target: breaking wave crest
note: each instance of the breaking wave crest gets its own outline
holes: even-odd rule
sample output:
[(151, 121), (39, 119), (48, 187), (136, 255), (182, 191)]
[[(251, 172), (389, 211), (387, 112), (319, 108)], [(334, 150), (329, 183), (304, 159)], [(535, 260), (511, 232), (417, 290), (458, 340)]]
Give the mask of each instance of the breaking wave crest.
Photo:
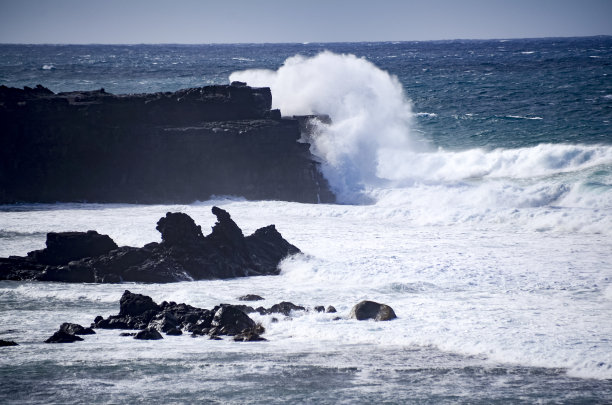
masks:
[(312, 150), (323, 162), (322, 170), (342, 203), (362, 203), (375, 199), (380, 205), (382, 196), (390, 194), (384, 190), (395, 189), (395, 195), (404, 191), (404, 199), (436, 205), (453, 204), (457, 199), (469, 205), (459, 193), (471, 196), (471, 202), (485, 209), (498, 207), (515, 208), (554, 205), (566, 203), (573, 207), (612, 208), (612, 147), (607, 145), (547, 144), (515, 149), (474, 149), (459, 151), (436, 149), (413, 129), (415, 114), (399, 80), (364, 58), (325, 51), (311, 58), (298, 55), (288, 58), (278, 70), (249, 70), (232, 73), (230, 80), (244, 81), (253, 86), (269, 86), (273, 93), (273, 108), (280, 108), (284, 115), (328, 114), (332, 120), (331, 124), (316, 123), (317, 129), (311, 140)]

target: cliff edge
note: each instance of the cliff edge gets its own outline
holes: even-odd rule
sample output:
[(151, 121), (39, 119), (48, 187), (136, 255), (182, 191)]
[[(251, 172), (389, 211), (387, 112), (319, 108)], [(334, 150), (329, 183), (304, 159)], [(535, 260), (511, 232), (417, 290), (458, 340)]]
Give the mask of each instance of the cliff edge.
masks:
[(301, 137), (299, 119), (281, 118), (280, 111), (271, 109), (272, 96), (269, 88), (252, 88), (236, 81), (230, 85), (218, 85), (161, 93), (121, 95), (108, 94), (104, 90), (55, 93), (41, 86), (21, 89), (0, 86), (0, 203), (34, 202), (185, 203), (224, 195), (239, 196), (252, 200), (280, 200), (310, 203), (333, 203), (335, 198), (319, 169), (319, 164), (309, 150), (309, 144), (297, 142)]

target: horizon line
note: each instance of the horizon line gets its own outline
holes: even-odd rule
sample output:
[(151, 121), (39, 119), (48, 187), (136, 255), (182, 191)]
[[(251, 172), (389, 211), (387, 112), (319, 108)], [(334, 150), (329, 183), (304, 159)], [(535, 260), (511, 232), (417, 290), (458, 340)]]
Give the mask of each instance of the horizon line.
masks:
[(531, 37), (483, 38), (465, 38), (443, 39), (413, 40), (390, 40), (368, 41), (309, 41), (287, 42), (212, 42), (208, 43), (204, 42), (200, 43), (174, 42), (155, 42), (111, 43), (94, 42), (86, 43), (50, 42), (31, 43), (7, 42), (0, 42), (0, 45), (44, 46), (100, 46), (115, 45), (113, 46), (164, 45), (193, 46), (210, 45), (280, 45), (295, 44), (300, 45), (323, 44), (339, 44), (376, 43), (410, 43), (433, 42), (473, 41), (504, 41), (527, 40), (559, 39), (588, 38), (605, 38), (612, 37), (612, 34), (599, 34), (597, 35), (573, 36), (553, 36)]

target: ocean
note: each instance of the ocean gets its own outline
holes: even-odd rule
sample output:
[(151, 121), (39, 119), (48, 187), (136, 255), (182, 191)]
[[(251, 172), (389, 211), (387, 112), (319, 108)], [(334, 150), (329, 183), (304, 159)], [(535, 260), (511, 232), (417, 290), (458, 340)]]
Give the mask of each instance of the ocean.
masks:
[[(141, 246), (161, 238), (154, 225), (168, 211), (186, 212), (206, 231), (214, 224), (213, 204), (227, 210), (246, 235), (273, 222), (284, 237), (304, 252), (283, 261), (280, 276), (161, 284), (77, 284), (0, 281), (0, 339), (17, 341), (21, 346), (0, 349), (0, 403), (123, 403), (146, 400), (155, 403), (487, 403), (611, 403), (612, 393), (612, 37), (410, 42), (198, 45), (0, 45), (0, 84), (14, 87), (44, 85), (55, 92), (103, 88), (110, 93), (146, 93), (238, 81), (272, 88), (273, 106), (285, 114), (329, 114), (333, 123), (318, 125), (309, 142), (340, 204), (305, 204), (277, 201), (247, 201), (239, 196), (223, 196), (186, 205), (145, 205), (76, 203), (0, 205), (0, 258), (43, 248), (47, 232), (96, 230), (112, 237), (119, 245)], [(267, 342), (241, 343), (169, 335), (160, 341), (136, 341), (105, 329), (75, 344), (51, 345), (43, 343), (64, 321), (89, 325), (97, 315), (117, 314), (119, 298), (125, 289), (163, 300), (210, 308), (220, 303), (238, 303), (237, 297), (251, 292), (265, 297), (264, 308), (285, 300), (308, 307), (334, 305), (339, 314), (305, 312), (273, 323), (270, 316), (252, 316), (265, 326)], [(391, 305), (399, 318), (389, 322), (357, 321), (346, 318), (352, 306), (365, 298)]]

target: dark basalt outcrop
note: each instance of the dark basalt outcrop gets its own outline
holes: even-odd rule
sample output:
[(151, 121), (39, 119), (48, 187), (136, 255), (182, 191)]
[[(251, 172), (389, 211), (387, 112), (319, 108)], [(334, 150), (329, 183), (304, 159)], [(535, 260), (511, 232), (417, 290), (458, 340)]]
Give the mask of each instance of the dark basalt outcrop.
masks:
[[(162, 243), (150, 243), (141, 248), (131, 247), (119, 247), (106, 235), (101, 235), (94, 231), (82, 232), (51, 233), (47, 234), (47, 248), (31, 252), (25, 257), (0, 258), (0, 279), (75, 282), (167, 282), (208, 279), (217, 279), (261, 275), (274, 275), (279, 273), (278, 265), (282, 259), (289, 255), (298, 253), (299, 249), (285, 240), (272, 224), (258, 230), (246, 238), (227, 212), (215, 206), (212, 211), (218, 219), (210, 235), (204, 236), (200, 227), (185, 213), (167, 213), (156, 225), (162, 236)], [(126, 303), (125, 310), (129, 312), (119, 315), (134, 315), (132, 307), (154, 313), (158, 309), (149, 302)]]
[(222, 336), (235, 336), (235, 340), (246, 341), (257, 341), (266, 340), (259, 336), (266, 330), (258, 324), (236, 306), (225, 304), (221, 304), (210, 310), (191, 306), (183, 303), (163, 302), (159, 305), (147, 296), (130, 292), (126, 290), (120, 300), (120, 310), (118, 315), (114, 315), (105, 319), (100, 316), (95, 319), (91, 327), (103, 329), (136, 329), (142, 330), (135, 335), (135, 339), (145, 339), (150, 340), (163, 338), (161, 333), (168, 335), (181, 335), (183, 331), (192, 333), (193, 337), (206, 335), (213, 339)]
[[(49, 343), (68, 343), (84, 340), (76, 334), (95, 334), (91, 328), (129, 330), (139, 330), (139, 332), (121, 332), (119, 336), (129, 336), (139, 340), (156, 340), (163, 339), (162, 332), (167, 336), (179, 335), (190, 332), (192, 337), (206, 336), (210, 339), (219, 340), (223, 336), (232, 337), (234, 341), (245, 342), (266, 341), (261, 335), (265, 333), (265, 329), (260, 323), (256, 323), (248, 314), (258, 312), (262, 315), (283, 314), (290, 318), (291, 311), (310, 311), (304, 307), (285, 301), (266, 309), (262, 307), (256, 309), (243, 305), (220, 304), (211, 309), (198, 308), (184, 303), (169, 302), (165, 301), (158, 305), (151, 297), (125, 290), (119, 302), (119, 314), (105, 318), (97, 316), (89, 329), (77, 324), (64, 323), (56, 333), (45, 341)], [(369, 301), (363, 301), (353, 307), (350, 317), (358, 319), (390, 320), (396, 317), (390, 306)], [(324, 312), (324, 307), (319, 305), (312, 308), (316, 312)], [(0, 341), (1, 345), (14, 345), (14, 342)], [(328, 306), (327, 313), (336, 312), (332, 306)], [(278, 319), (273, 317), (270, 321), (277, 324)], [(340, 316), (332, 319), (339, 320)]]
[(0, 203), (33, 202), (83, 202), (174, 203), (206, 200), (215, 195), (231, 195), (260, 200), (282, 200), (312, 203), (335, 201), (329, 185), (319, 172), (318, 164), (307, 143), (300, 143), (301, 130), (308, 130), (307, 119), (281, 118), (279, 110), (271, 110), (272, 95), (269, 88), (252, 88), (240, 83), (151, 94), (113, 95), (103, 91), (81, 91), (55, 94), (42, 86), (20, 89), (0, 85)]

